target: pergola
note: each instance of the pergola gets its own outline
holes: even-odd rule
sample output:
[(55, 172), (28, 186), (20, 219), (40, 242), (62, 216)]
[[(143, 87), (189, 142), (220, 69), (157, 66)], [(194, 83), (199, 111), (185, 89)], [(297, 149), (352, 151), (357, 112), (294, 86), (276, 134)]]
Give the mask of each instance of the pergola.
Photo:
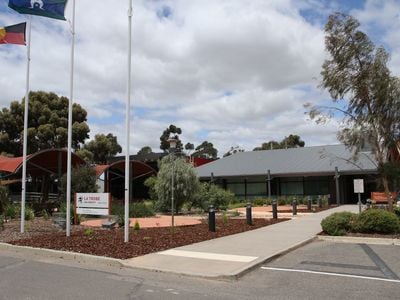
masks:
[[(111, 192), (112, 194), (116, 194), (117, 198), (122, 197), (124, 191), (123, 187), (123, 183), (125, 176), (125, 160), (123, 159), (112, 163), (108, 165), (98, 165), (95, 167), (96, 171), (96, 174), (99, 179), (104, 173), (104, 192)], [(142, 183), (144, 179), (152, 175), (156, 175), (157, 171), (153, 168), (147, 164), (143, 162), (135, 160), (130, 160), (131, 176), (131, 185), (134, 185), (137, 181)], [(129, 189), (135, 191), (136, 194), (140, 194), (137, 188)], [(131, 199), (133, 198), (131, 192)]]
[[(28, 176), (35, 177), (55, 174), (59, 176), (59, 177), (67, 171), (67, 149), (47, 149), (28, 155), (27, 158), (27, 172)], [(3, 174), (1, 178), (15, 178), (20, 179), (20, 175), (22, 168), (23, 157), (12, 157), (0, 156), (0, 172)], [(76, 155), (72, 153), (72, 166), (77, 167), (85, 164), (85, 161), (80, 158)]]

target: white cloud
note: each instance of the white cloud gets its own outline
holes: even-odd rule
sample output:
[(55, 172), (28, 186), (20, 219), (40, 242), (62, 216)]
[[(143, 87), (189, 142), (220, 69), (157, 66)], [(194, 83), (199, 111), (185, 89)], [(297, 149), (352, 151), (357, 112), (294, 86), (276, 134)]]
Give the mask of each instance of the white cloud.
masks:
[[(183, 128), (182, 141), (198, 144), (205, 140), (214, 143), (221, 155), (232, 146), (239, 145), (249, 150), (268, 140), (279, 140), (292, 133), (299, 134), (307, 145), (336, 143), (335, 132), (338, 128), (335, 120), (325, 126), (318, 126), (306, 120), (302, 104), (309, 101), (319, 102), (328, 97), (316, 88), (324, 55), (324, 36), (321, 26), (321, 17), (340, 6), (312, 0), (297, 1), (283, 0), (191, 0), (134, 0), (132, 73), (133, 105), (133, 118), (131, 134), (131, 152), (134, 153), (147, 144), (157, 152), (161, 133), (171, 123)], [(113, 133), (124, 148), (125, 144), (125, 113), (127, 58), (127, 3), (119, 1), (103, 0), (81, 0), (76, 2), (76, 31), (74, 100), (88, 110), (92, 138), (97, 133)], [(33, 16), (31, 79), (31, 89), (52, 91), (68, 97), (70, 58), (69, 23)], [(11, 100), (21, 99), (25, 93), (25, 47), (4, 45), (0, 49), (0, 104), (7, 107)], [(384, 21), (385, 14), (396, 7), (397, 1), (381, 6), (369, 0), (364, 11), (357, 11), (357, 16), (368, 24), (379, 21), (385, 32), (385, 41), (398, 50), (400, 42), (393, 29), (395, 14), (390, 12), (390, 21)], [(0, 22), (6, 24), (23, 21), (26, 17), (9, 11), (4, 2), (0, 7)], [(301, 9), (315, 10), (315, 23), (301, 15)], [(400, 56), (393, 55), (392, 63), (400, 70)], [(67, 7), (67, 17), (71, 17), (71, 7)]]

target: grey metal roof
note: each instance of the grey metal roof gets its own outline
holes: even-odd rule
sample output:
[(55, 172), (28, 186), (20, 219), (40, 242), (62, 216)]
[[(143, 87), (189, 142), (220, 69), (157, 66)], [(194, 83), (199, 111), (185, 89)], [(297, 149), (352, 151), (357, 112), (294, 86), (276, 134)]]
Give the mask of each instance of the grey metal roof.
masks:
[(326, 146), (319, 146), (299, 148), (244, 152), (240, 152), (232, 155), (201, 166), (196, 168), (197, 173), (200, 178), (207, 178), (211, 176), (211, 172), (216, 177), (249, 176), (266, 175), (268, 168), (272, 174), (283, 176), (325, 175), (334, 174), (336, 166), (341, 174), (355, 174), (376, 173), (377, 171), (375, 160), (370, 152), (362, 152), (358, 154), (357, 160), (352, 159), (353, 155), (344, 145), (328, 145)]

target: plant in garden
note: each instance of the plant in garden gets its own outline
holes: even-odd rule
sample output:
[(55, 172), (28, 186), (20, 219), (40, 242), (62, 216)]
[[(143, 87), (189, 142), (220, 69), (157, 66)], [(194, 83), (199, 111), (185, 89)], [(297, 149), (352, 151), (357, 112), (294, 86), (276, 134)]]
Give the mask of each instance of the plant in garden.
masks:
[(44, 209), (40, 212), (42, 213), (40, 213), (44, 220), (48, 220), (50, 216), (47, 210)]
[[(220, 209), (224, 210), (228, 208), (229, 203), (235, 203), (236, 201), (235, 195), (231, 192), (224, 189), (214, 184), (206, 183), (201, 183), (195, 198), (194, 199), (193, 206), (200, 208), (206, 211), (210, 205), (213, 205), (215, 209)], [(242, 203), (239, 203), (238, 206), (236, 204), (232, 206), (238, 207), (242, 207), (246, 204)]]
[(5, 217), (12, 218), (10, 219), (15, 219), (19, 214), (20, 211), (19, 206), (18, 206), (14, 204), (8, 204), (5, 209), (4, 213)]
[(226, 213), (227, 212), (223, 212), (222, 216), (222, 220), (224, 225), (228, 224), (229, 219)]
[(92, 228), (86, 228), (84, 231), (84, 235), (87, 236), (93, 236), (95, 232)]
[(231, 213), (232, 217), (236, 217), (240, 216), (240, 212), (236, 210)]
[(266, 204), (266, 199), (261, 198), (257, 198), (253, 201), (252, 205), (253, 203), (253, 206), (264, 206), (262, 205)]
[(3, 229), (4, 227), (4, 223), (5, 219), (4, 215), (0, 214), (0, 229)]
[(347, 232), (352, 230), (353, 226), (356, 221), (357, 215), (353, 213), (347, 212), (338, 212), (332, 214), (321, 221), (321, 224), (323, 231), (329, 235), (337, 236), (341, 235), (345, 235)]
[(30, 221), (28, 220), (33, 220), (35, 217), (34, 210), (32, 208), (28, 207), (26, 207), (25, 210), (25, 220)]
[(156, 183), (154, 187), (157, 196), (157, 200), (155, 204), (157, 210), (164, 212), (171, 211), (172, 181), (172, 175), (174, 179), (174, 194), (175, 208), (176, 212), (179, 212), (185, 202), (193, 202), (195, 196), (199, 187), (199, 182), (196, 173), (192, 164), (187, 163), (185, 159), (171, 155), (166, 155), (161, 161)]
[(389, 234), (396, 233), (400, 231), (400, 221), (398, 217), (394, 213), (381, 209), (369, 209), (362, 212), (359, 216), (355, 227), (356, 231), (364, 233), (376, 233)]
[(144, 185), (148, 188), (148, 192), (150, 199), (150, 200), (155, 201), (157, 200), (157, 193), (155, 189), (155, 187), (157, 180), (157, 176), (150, 176), (152, 177), (148, 177), (144, 182)]
[(135, 232), (139, 231), (140, 229), (140, 225), (138, 221), (139, 220), (135, 220), (134, 227), (133, 228)]
[(129, 207), (129, 217), (135, 218), (148, 217), (154, 216), (155, 214), (154, 212), (152, 203), (138, 202), (134, 203), (131, 203)]
[(9, 202), (8, 197), (8, 188), (5, 186), (0, 186), (0, 214), (3, 214), (5, 209)]

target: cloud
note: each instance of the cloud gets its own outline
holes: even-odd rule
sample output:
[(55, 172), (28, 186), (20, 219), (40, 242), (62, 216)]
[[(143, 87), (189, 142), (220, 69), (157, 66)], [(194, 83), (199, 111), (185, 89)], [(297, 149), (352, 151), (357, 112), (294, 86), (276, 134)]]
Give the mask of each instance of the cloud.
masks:
[[(134, 0), (132, 55), (132, 104), (131, 153), (148, 144), (156, 152), (159, 148), (159, 136), (170, 123), (182, 127), (182, 141), (199, 144), (206, 139), (220, 149), (220, 156), (235, 144), (250, 150), (271, 139), (279, 140), (292, 133), (299, 134), (307, 145), (336, 143), (337, 122), (333, 121), (324, 128), (306, 120), (302, 104), (311, 101), (318, 103), (327, 99), (327, 95), (317, 88), (322, 63), (325, 58), (323, 24), (324, 17), (340, 6), (339, 2), (277, 0), (273, 1), (257, 0)], [(125, 149), (125, 111), (127, 72), (127, 6), (125, 2), (105, 0), (81, 0), (76, 2), (76, 28), (74, 101), (80, 103), (88, 112), (92, 138), (97, 133), (113, 133)], [(69, 96), (70, 44), (70, 24), (66, 22), (33, 16), (32, 39), (31, 90), (53, 91), (65, 96)], [(0, 47), (0, 104), (7, 107), (11, 100), (21, 99), (25, 93), (25, 47), (7, 45)], [(386, 10), (394, 9), (396, 2), (381, 6), (369, 0), (364, 8), (357, 7), (357, 15), (369, 25), (379, 20), (385, 30), (393, 27), (393, 22), (384, 22)], [(0, 22), (6, 24), (23, 21), (27, 17), (12, 12), (1, 2), (0, 7)], [(397, 49), (400, 43), (395, 34), (385, 31), (385, 41)], [(400, 67), (400, 56), (393, 55), (392, 63)], [(71, 8), (68, 4), (66, 15), (71, 18)]]

